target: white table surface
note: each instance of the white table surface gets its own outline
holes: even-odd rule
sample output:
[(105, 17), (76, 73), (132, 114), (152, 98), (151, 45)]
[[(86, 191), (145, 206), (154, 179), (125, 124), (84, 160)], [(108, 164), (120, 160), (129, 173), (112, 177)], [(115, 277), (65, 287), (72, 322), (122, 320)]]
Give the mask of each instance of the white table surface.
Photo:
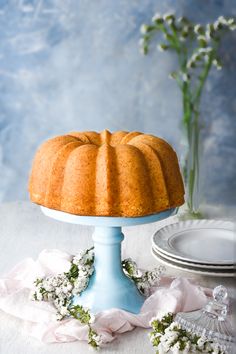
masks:
[[(56, 248), (74, 254), (79, 250), (91, 246), (92, 242), (91, 236), (93, 231), (92, 227), (68, 224), (53, 220), (43, 215), (39, 207), (28, 202), (13, 202), (13, 203), (0, 204), (0, 277), (10, 270), (17, 263), (28, 256), (36, 259), (38, 254), (44, 249), (49, 249)], [(91, 352), (87, 344), (83, 342), (78, 342), (58, 344), (43, 344), (32, 338), (27, 336), (23, 332), (23, 326), (22, 322), (0, 311), (0, 354), (65, 354), (86, 354)], [(173, 222), (176, 217), (172, 217), (167, 221), (156, 222), (152, 224), (123, 228), (125, 239), (123, 243), (123, 258), (130, 257), (137, 261), (139, 267), (150, 269), (159, 263), (151, 254), (151, 237), (156, 230), (171, 221)], [(102, 350), (102, 353), (146, 354), (155, 352), (150, 343), (147, 335), (149, 331), (141, 329), (135, 329), (135, 330), (118, 337), (115, 341)], [(203, 276), (195, 275), (167, 267), (167, 274), (175, 276), (180, 275), (196, 278), (199, 284), (210, 287), (221, 284), (228, 286), (231, 297), (235, 298), (235, 287), (233, 279), (229, 278), (217, 278), (210, 276)]]

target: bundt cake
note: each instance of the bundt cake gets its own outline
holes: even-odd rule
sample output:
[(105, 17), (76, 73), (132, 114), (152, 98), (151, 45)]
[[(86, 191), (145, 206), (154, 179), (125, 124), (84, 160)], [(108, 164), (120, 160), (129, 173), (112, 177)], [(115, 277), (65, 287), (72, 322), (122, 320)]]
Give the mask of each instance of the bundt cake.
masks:
[(54, 209), (78, 215), (99, 216), (114, 216), (135, 217), (153, 214), (170, 208), (179, 206), (184, 203), (184, 188), (176, 154), (170, 145), (161, 138), (137, 132), (118, 131), (113, 134), (106, 130), (100, 133), (94, 132), (73, 132), (66, 135), (53, 138), (43, 143), (37, 152), (34, 160), (29, 185), (30, 199), (36, 203)]

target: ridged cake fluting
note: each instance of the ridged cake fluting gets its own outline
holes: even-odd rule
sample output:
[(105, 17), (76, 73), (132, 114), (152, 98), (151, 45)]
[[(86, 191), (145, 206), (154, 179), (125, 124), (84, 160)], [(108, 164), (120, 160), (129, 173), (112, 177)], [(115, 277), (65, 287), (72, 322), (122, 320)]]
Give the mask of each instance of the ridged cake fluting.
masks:
[(118, 131), (113, 134), (106, 130), (101, 133), (93, 132), (73, 132), (66, 135), (53, 138), (45, 142), (36, 153), (30, 178), (29, 187), (30, 197), (33, 202), (54, 209), (78, 215), (103, 216), (116, 216), (133, 217), (153, 214), (170, 208), (179, 206), (184, 203), (184, 189), (176, 153), (168, 143), (158, 137), (138, 132), (132, 132)]

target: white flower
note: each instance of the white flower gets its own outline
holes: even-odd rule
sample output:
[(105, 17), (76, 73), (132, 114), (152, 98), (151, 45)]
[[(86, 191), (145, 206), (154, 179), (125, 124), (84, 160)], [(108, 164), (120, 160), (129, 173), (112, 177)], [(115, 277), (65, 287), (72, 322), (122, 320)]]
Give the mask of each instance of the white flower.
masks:
[(207, 39), (210, 39), (212, 35), (212, 29), (211, 24), (207, 24), (206, 27), (206, 34), (205, 34)]
[(60, 320), (64, 317), (59, 313), (57, 312), (56, 317), (57, 320)]
[(71, 284), (67, 285), (62, 287), (62, 292), (65, 294), (69, 293), (72, 289), (73, 288)]
[(153, 23), (154, 22), (158, 20), (162, 19), (162, 17), (160, 13), (156, 13), (152, 18)]
[(207, 41), (207, 40), (206, 36), (202, 35), (200, 35), (196, 38), (200, 41)]
[(188, 82), (189, 81), (189, 77), (185, 72), (182, 76), (182, 78), (184, 82)]
[(176, 342), (172, 348), (171, 348), (173, 353), (176, 354), (178, 354), (180, 349), (180, 344), (178, 341), (177, 344)]
[(176, 74), (172, 72), (172, 74), (171, 72), (168, 76), (169, 79), (176, 79)]
[(198, 24), (194, 26), (194, 32), (197, 34), (199, 34), (199, 32), (202, 28), (203, 27), (199, 24)]
[(88, 274), (87, 269), (84, 267), (80, 268), (78, 270), (78, 277), (81, 277), (82, 278), (87, 276)]
[(96, 316), (92, 313), (90, 313), (90, 318), (89, 323), (92, 324), (95, 322)]
[(94, 334), (93, 336), (92, 334), (92, 338), (96, 343), (99, 347), (102, 343), (102, 337), (100, 335)]
[(157, 49), (161, 52), (165, 51), (164, 50), (163, 46), (159, 44), (157, 47)]
[(142, 34), (146, 34), (148, 31), (148, 26), (146, 24), (142, 24), (140, 28), (141, 35)]
[(205, 348), (206, 352), (211, 352), (212, 351), (212, 347), (211, 343), (207, 342), (205, 344)]
[(207, 48), (200, 48), (199, 51), (206, 52), (207, 53), (211, 53), (213, 50), (213, 48), (209, 47), (205, 47)]
[(38, 301), (42, 301), (43, 300), (43, 296), (41, 292), (40, 291), (36, 291), (36, 297)]
[(165, 13), (163, 16), (164, 20), (168, 19), (169, 17), (173, 17), (173, 14), (169, 12), (170, 13)]
[(197, 342), (198, 347), (201, 349), (202, 349), (207, 339), (206, 338), (202, 336), (202, 337), (199, 338)]
[(174, 20), (174, 15), (171, 13), (167, 13), (163, 15), (163, 16), (164, 22), (165, 20), (168, 24), (172, 24)]
[(227, 25), (227, 21), (225, 17), (221, 16), (220, 16), (217, 21), (219, 22), (217, 23), (220, 23), (224, 25)]
[(167, 327), (173, 330), (174, 328), (181, 329), (181, 327), (178, 322), (173, 321), (169, 327)]
[(53, 277), (51, 281), (52, 286), (55, 287), (58, 285), (58, 279), (55, 277)]
[(221, 23), (217, 20), (213, 23), (214, 30), (216, 30), (216, 31), (221, 27)]
[(46, 291), (49, 291), (47, 292), (53, 291), (53, 286), (49, 283), (51, 282), (45, 282), (44, 287)]
[(68, 314), (68, 310), (67, 307), (63, 306), (61, 307), (60, 308), (60, 313), (63, 317), (64, 316)]
[(216, 354), (217, 354), (221, 353), (221, 349), (218, 343), (212, 343), (211, 346), (211, 351), (213, 348), (213, 352), (211, 353)]
[(54, 298), (52, 293), (48, 293), (47, 298), (47, 299), (50, 303), (53, 299)]
[(231, 18), (227, 20), (227, 24), (230, 25), (234, 24), (235, 22), (234, 18)]
[(213, 65), (218, 69), (216, 70), (221, 70), (222, 68), (222, 67), (218, 60), (216, 59), (215, 59), (212, 61)]
[(193, 67), (193, 63), (190, 59), (187, 63), (187, 65), (186, 65), (188, 69), (189, 69)]

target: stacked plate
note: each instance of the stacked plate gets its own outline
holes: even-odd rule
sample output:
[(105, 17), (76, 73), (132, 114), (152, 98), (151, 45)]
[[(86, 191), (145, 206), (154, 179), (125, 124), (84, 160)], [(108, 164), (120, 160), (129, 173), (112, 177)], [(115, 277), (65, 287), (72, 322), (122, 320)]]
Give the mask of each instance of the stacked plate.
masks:
[(152, 254), (162, 263), (169, 266), (186, 271), (199, 274), (206, 275), (226, 277), (231, 277), (235, 275), (236, 246), (235, 231), (235, 226), (232, 222), (213, 220), (188, 220), (165, 226), (154, 234), (152, 241)]

